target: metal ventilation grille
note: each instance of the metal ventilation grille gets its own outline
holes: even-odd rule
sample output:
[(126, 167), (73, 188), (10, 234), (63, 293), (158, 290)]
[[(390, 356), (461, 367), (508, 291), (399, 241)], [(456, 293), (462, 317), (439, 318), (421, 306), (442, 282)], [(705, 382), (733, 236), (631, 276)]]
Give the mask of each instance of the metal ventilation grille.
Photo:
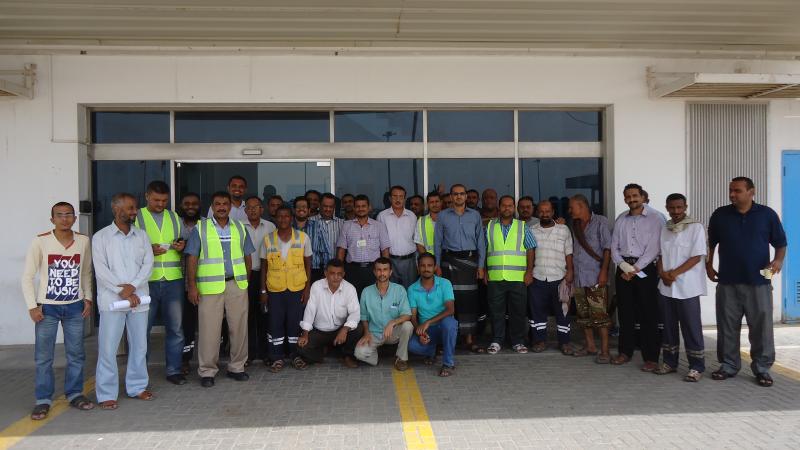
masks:
[(749, 176), (756, 184), (756, 201), (765, 201), (767, 195), (767, 104), (688, 104), (688, 148), (690, 213), (707, 225), (711, 213), (718, 207), (729, 203), (728, 196), (728, 185), (731, 178), (738, 176)]

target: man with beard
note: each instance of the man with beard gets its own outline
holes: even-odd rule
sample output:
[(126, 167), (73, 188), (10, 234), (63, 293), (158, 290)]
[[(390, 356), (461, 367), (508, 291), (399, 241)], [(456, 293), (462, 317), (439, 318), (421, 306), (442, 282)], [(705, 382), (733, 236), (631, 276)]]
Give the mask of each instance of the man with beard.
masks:
[(531, 315), (530, 323), (533, 335), (532, 342), (532, 351), (538, 353), (546, 350), (547, 325), (549, 313), (556, 317), (558, 343), (561, 353), (568, 356), (574, 354), (570, 341), (570, 321), (567, 314), (569, 304), (561, 301), (559, 293), (559, 285), (563, 282), (570, 286), (573, 281), (573, 245), (570, 231), (566, 225), (556, 223), (552, 202), (543, 199), (537, 206), (539, 222), (531, 227), (536, 243), (536, 247), (532, 282), (528, 287), (528, 298)]
[(415, 331), (409, 342), (409, 352), (425, 356), (426, 364), (431, 365), (435, 362), (437, 346), (441, 345), (443, 352), (442, 366), (439, 371), (439, 377), (447, 377), (453, 374), (455, 366), (454, 357), (458, 331), (458, 323), (455, 319), (454, 292), (451, 284), (448, 280), (435, 275), (435, 257), (429, 253), (422, 253), (418, 259), (418, 271), (420, 275), (420, 279), (408, 288), (409, 305), (411, 309), (411, 321)]
[(530, 227), (538, 223), (539, 223), (539, 219), (534, 216), (535, 205), (532, 197), (528, 196), (522, 196), (517, 203), (518, 218), (526, 224), (526, 226)]
[[(248, 358), (246, 365), (257, 359), (262, 361), (266, 358), (267, 330), (266, 314), (262, 313), (262, 306), (260, 302), (260, 273), (261, 263), (260, 258), (254, 256), (251, 260), (251, 269), (248, 282)], [(247, 197), (245, 202), (248, 219), (244, 224), (254, 248), (258, 252), (263, 244), (265, 236), (273, 232), (276, 228), (273, 223), (261, 218), (263, 211), (261, 200), (256, 196)]]
[(512, 348), (515, 352), (523, 354), (528, 352), (525, 342), (527, 326), (526, 321), (526, 286), (531, 285), (533, 264), (535, 255), (536, 241), (530, 229), (520, 219), (514, 219), (515, 207), (513, 197), (506, 195), (500, 198), (499, 219), (492, 219), (487, 226), (486, 239), (488, 243), (486, 260), (488, 285), (488, 299), (493, 335), (492, 342), (486, 351), (490, 354), (497, 354), (505, 340), (506, 320), (510, 323), (510, 339)]
[(494, 189), (490, 188), (484, 190), (482, 194), (480, 214), (484, 228), (491, 219), (497, 218), (499, 213), (497, 199), (498, 201), (498, 194)]
[(305, 197), (308, 202), (309, 213), (307, 217), (315, 218), (319, 213), (321, 199), (321, 195), (319, 191), (313, 189), (309, 190), (305, 193)]
[(324, 259), (328, 256), (324, 251), (326, 244), (320, 228), (320, 221), (310, 219), (310, 203), (307, 197), (296, 197), (294, 201), (293, 219), (291, 225), (293, 228), (306, 234), (313, 253), (311, 264), (312, 272), (311, 277), (312, 281), (315, 277), (321, 277), (323, 268), (330, 258)]
[(342, 219), (347, 220), (351, 220), (355, 219), (354, 203), (355, 197), (351, 194), (347, 193), (341, 196), (341, 215)]
[[(321, 264), (325, 264), (336, 257), (336, 241), (338, 238), (339, 232), (344, 221), (340, 218), (335, 216), (336, 202), (336, 197), (330, 193), (323, 193), (320, 204), (320, 213), (315, 220), (317, 222), (320, 244), (313, 250)], [(324, 278), (324, 270), (320, 268), (312, 271), (311, 278), (312, 283)]]
[(466, 207), (473, 209), (478, 210), (478, 206), (480, 195), (478, 191), (474, 189), (469, 189), (467, 192)]
[(265, 213), (263, 214), (263, 218), (273, 223), (274, 226), (274, 219), (276, 212), (279, 207), (284, 205), (284, 200), (279, 194), (275, 194), (270, 196), (266, 203), (267, 207)]
[(616, 220), (612, 235), (611, 254), (612, 261), (618, 266), (616, 273), (616, 284), (620, 332), (619, 341), (619, 355), (611, 360), (612, 364), (620, 365), (629, 362), (632, 358), (635, 346), (635, 323), (640, 323), (641, 350), (644, 363), (641, 369), (646, 372), (652, 372), (657, 369), (661, 344), (658, 327), (659, 312), (658, 283), (656, 260), (660, 251), (659, 240), (664, 223), (661, 217), (651, 209), (644, 207), (641, 185), (628, 183), (623, 190), (624, 199), (629, 208), (628, 212)]
[(374, 261), (380, 257), (388, 258), (390, 243), (388, 232), (384, 224), (369, 217), (370, 207), (369, 197), (360, 193), (355, 199), (354, 203), (355, 219), (346, 221), (343, 224), (337, 240), (337, 259), (346, 260), (346, 278), (356, 289), (360, 297), (363, 290), (375, 280), (372, 268)]
[(450, 193), (446, 192), (441, 194), (442, 205), (442, 210), (452, 208), (453, 206), (453, 200)]
[[(184, 344), (182, 356), (182, 364), (181, 373), (185, 376), (189, 374), (190, 370), (190, 362), (193, 357), (196, 344), (196, 337), (198, 322), (198, 311), (197, 306), (188, 301), (188, 296), (186, 292), (186, 287), (184, 284), (184, 296), (187, 300), (183, 303), (183, 314), (182, 323), (184, 339)], [(198, 194), (191, 192), (183, 195), (179, 205), (179, 216), (181, 217), (180, 238), (187, 243), (200, 217), (200, 208), (201, 210), (200, 198)], [(186, 273), (186, 259), (183, 253), (181, 255), (184, 274)]]
[(442, 208), (442, 204), (440, 194), (435, 191), (431, 191), (427, 196), (428, 214), (421, 217), (417, 220), (417, 224), (414, 236), (414, 240), (419, 254), (427, 253), (434, 254), (434, 230), (438, 215)]
[[(229, 180), (227, 186), (227, 191), (231, 199), (231, 210), (229, 216), (229, 218), (243, 223), (247, 221), (247, 217), (245, 209), (245, 197), (247, 190), (247, 182), (245, 178), (239, 175), (234, 175)], [(213, 207), (210, 206), (206, 217), (210, 219), (213, 217)]]
[(477, 327), (479, 307), (478, 282), (484, 279), (484, 272), (486, 245), (484, 228), (479, 212), (466, 207), (466, 190), (463, 184), (456, 184), (451, 187), (450, 193), (454, 201), (453, 207), (439, 213), (434, 232), (434, 249), (437, 262), (437, 275), (444, 276), (452, 283), (455, 294), (456, 317), (459, 323), (459, 331), (463, 334), (465, 346), (471, 351), (477, 353), (485, 353), (485, 349), (477, 345), (474, 338)]
[[(117, 352), (123, 332), (127, 330), (128, 354), (125, 381), (126, 392), (129, 397), (147, 401), (153, 399), (153, 395), (147, 388), (149, 381), (146, 359), (147, 349), (148, 303), (142, 304), (142, 298), (149, 295), (148, 279), (153, 268), (153, 253), (150, 241), (145, 231), (133, 226), (137, 216), (137, 200), (132, 194), (118, 193), (113, 196), (111, 204), (114, 215), (114, 222), (96, 233), (92, 239), (93, 259), (97, 284), (97, 297), (100, 320), (98, 336), (98, 358), (95, 378), (97, 400), (101, 409), (112, 410), (118, 408), (119, 380), (117, 360)], [(127, 301), (127, 305), (117, 307), (114, 303)]]
[(161, 316), (166, 333), (165, 340), (166, 377), (169, 382), (178, 385), (186, 384), (186, 379), (182, 372), (182, 355), (184, 344), (182, 325), (184, 285), (184, 275), (181, 263), (182, 254), (186, 241), (180, 238), (180, 225), (177, 214), (166, 209), (170, 192), (168, 185), (162, 181), (153, 181), (147, 185), (145, 197), (147, 202), (146, 207), (139, 210), (135, 224), (147, 234), (151, 244), (154, 257), (153, 268), (149, 280), (149, 291), (151, 302), (149, 306), (148, 334), (148, 349), (150, 349), (150, 333), (157, 315)]
[(406, 288), (412, 284), (417, 278), (415, 257), (416, 253), (416, 246), (413, 239), (417, 221), (416, 215), (409, 210), (404, 208), (406, 192), (402, 186), (397, 185), (390, 188), (390, 207), (380, 212), (376, 219), (386, 226), (390, 242), (390, 258), (392, 262), (392, 281), (401, 285)]
[[(772, 311), (773, 307), (771, 278), (781, 271), (787, 245), (786, 235), (776, 212), (769, 207), (754, 202), (755, 188), (752, 179), (745, 177), (735, 177), (729, 184), (730, 205), (720, 207), (712, 214), (709, 224), (709, 257), (706, 265), (707, 275), (710, 280), (718, 283), (716, 295), (716, 316), (718, 327), (717, 354), (720, 365), (719, 369), (712, 373), (712, 379), (720, 381), (735, 376), (741, 367), (740, 344), (740, 333), (742, 317), (746, 318), (749, 330), (751, 369), (759, 386), (772, 387), (773, 380), (769, 372), (775, 358)], [(714, 248), (719, 246), (719, 272), (713, 268)], [(774, 258), (770, 260), (769, 245), (775, 249)]]
[(412, 195), (408, 200), (408, 209), (414, 213), (417, 218), (423, 216), (425, 209), (425, 203), (423, 197), (419, 195)]

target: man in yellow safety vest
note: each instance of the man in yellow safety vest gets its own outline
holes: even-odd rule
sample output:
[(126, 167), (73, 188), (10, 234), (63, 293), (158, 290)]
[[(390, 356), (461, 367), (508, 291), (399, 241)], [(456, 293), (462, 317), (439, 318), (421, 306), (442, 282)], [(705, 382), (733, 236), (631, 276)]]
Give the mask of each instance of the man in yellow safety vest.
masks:
[(433, 191), (427, 195), (427, 200), (428, 214), (418, 218), (416, 230), (414, 236), (414, 240), (419, 254), (427, 253), (434, 254), (434, 236), (435, 226), (438, 215), (442, 208), (442, 201), (439, 192)]

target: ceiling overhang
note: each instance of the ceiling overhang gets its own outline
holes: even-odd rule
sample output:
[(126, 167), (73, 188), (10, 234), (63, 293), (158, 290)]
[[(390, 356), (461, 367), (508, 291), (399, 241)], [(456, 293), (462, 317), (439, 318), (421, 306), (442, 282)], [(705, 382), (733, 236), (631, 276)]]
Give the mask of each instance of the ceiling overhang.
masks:
[(713, 98), (736, 99), (775, 99), (800, 98), (800, 74), (767, 74), (737, 73), (733, 74), (725, 73), (696, 73), (648, 73), (651, 98)]

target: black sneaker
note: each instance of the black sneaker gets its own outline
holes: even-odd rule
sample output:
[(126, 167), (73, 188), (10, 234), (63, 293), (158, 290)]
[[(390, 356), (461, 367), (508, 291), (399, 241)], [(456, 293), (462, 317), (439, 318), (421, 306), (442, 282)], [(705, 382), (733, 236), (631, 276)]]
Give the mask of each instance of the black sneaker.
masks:
[(249, 380), (249, 375), (245, 372), (238, 372), (236, 373), (228, 371), (226, 375), (226, 376), (235, 380), (236, 381), (245, 381)]
[(174, 375), (169, 375), (166, 377), (167, 381), (171, 382), (172, 384), (179, 385), (183, 385), (187, 383), (187, 380), (185, 376), (181, 374), (172, 374)]
[(202, 377), (201, 380), (201, 386), (207, 388), (213, 387), (215, 383), (214, 378), (212, 377)]

